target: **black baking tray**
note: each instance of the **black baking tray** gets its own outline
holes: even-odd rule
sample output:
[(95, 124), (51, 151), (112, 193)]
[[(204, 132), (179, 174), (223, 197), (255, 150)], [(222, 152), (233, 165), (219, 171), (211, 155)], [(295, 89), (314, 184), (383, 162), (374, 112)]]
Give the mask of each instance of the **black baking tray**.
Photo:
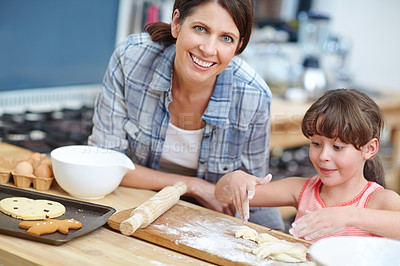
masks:
[(69, 234), (65, 235), (58, 232), (37, 236), (28, 234), (26, 229), (20, 229), (18, 226), (22, 220), (16, 219), (0, 211), (0, 234), (4, 234), (40, 242), (55, 245), (60, 245), (68, 241), (88, 233), (104, 225), (112, 214), (116, 212), (114, 208), (107, 206), (91, 203), (53, 195), (37, 192), (19, 188), (2, 185), (0, 185), (0, 199), (11, 197), (25, 197), (33, 199), (39, 199), (52, 200), (60, 203), (64, 205), (67, 211), (61, 216), (54, 218), (60, 220), (72, 218), (81, 222), (82, 224), (82, 228), (77, 230), (69, 230)]

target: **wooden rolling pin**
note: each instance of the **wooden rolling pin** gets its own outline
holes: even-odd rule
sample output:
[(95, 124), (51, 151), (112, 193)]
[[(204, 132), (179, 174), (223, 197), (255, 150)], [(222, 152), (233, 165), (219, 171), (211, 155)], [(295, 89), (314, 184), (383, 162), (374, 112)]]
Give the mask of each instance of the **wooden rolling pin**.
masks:
[(120, 231), (125, 235), (131, 235), (139, 228), (144, 228), (146, 227), (170, 208), (179, 201), (181, 195), (186, 193), (187, 188), (185, 183), (181, 182), (177, 182), (172, 186), (168, 186), (164, 188), (157, 193), (147, 201), (142, 204), (133, 210), (130, 214), (130, 218), (127, 219), (120, 224)]

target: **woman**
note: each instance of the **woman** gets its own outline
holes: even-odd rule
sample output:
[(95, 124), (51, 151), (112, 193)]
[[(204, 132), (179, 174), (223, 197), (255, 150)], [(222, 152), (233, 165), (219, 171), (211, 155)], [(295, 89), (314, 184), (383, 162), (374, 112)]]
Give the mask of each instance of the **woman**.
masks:
[[(268, 170), (269, 148), (270, 107), (271, 93), (265, 82), (246, 63), (235, 57), (244, 50), (249, 40), (253, 23), (253, 8), (251, 0), (191, 0), (175, 0), (171, 25), (159, 22), (149, 25), (146, 29), (148, 33), (134, 34), (118, 46), (112, 57), (104, 79), (104, 87), (96, 102), (93, 133), (89, 138), (89, 144), (125, 152), (136, 163), (136, 170), (128, 173), (120, 185), (146, 189), (159, 190), (178, 181), (183, 181), (188, 185), (187, 195), (205, 207), (231, 215), (235, 213), (233, 206), (217, 201), (214, 195), (215, 184), (221, 176), (238, 168), (260, 177), (265, 176)], [(277, 209), (254, 209), (252, 221), (274, 229), (283, 229), (283, 222)]]

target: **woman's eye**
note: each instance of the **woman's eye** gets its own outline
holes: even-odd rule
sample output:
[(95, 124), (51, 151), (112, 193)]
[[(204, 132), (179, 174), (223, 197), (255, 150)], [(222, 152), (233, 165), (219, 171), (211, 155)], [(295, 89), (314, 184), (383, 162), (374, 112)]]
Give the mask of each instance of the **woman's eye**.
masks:
[(201, 26), (195, 26), (195, 30), (199, 32), (205, 32), (205, 28)]
[(233, 39), (229, 36), (223, 36), (222, 39), (223, 41), (229, 43), (233, 42)]

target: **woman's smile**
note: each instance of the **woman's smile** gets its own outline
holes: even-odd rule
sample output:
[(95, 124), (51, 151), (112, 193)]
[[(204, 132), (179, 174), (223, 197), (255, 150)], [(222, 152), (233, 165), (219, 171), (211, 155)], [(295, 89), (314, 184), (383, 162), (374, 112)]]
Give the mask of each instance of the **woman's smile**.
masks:
[(212, 62), (203, 60), (190, 53), (189, 52), (190, 56), (195, 64), (203, 68), (207, 68), (207, 69), (214, 65), (216, 63)]

